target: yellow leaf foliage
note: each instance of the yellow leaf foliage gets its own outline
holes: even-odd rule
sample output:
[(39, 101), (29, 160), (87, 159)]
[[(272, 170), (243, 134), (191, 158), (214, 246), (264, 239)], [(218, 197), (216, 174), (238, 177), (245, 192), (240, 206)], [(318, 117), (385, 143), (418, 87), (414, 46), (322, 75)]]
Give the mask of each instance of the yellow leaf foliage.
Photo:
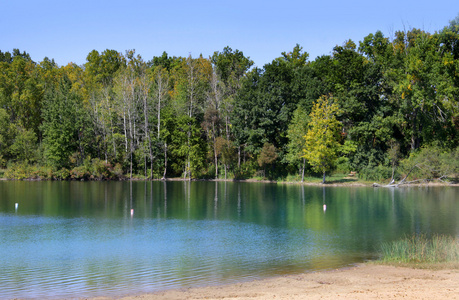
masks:
[(340, 137), (339, 133), (343, 125), (337, 120), (336, 116), (339, 112), (339, 107), (337, 103), (333, 101), (333, 97), (322, 96), (315, 102), (310, 115), (310, 120), (307, 133), (304, 137), (305, 139), (304, 156), (316, 172), (324, 172), (328, 170), (332, 167), (337, 155), (338, 148), (340, 147), (339, 141)]

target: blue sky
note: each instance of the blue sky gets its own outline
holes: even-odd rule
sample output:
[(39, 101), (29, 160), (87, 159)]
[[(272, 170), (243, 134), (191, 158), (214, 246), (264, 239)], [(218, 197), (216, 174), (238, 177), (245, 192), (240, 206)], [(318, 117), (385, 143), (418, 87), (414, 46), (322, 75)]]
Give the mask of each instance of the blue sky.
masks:
[(54, 59), (60, 66), (72, 62), (80, 65), (85, 63), (87, 54), (94, 49), (98, 50), (113, 49), (123, 53), (129, 49), (134, 49), (147, 61), (165, 51), (172, 56), (210, 56), (215, 51), (222, 51), (225, 46), (241, 50), (260, 67), (280, 56), (283, 51), (290, 51), (298, 42), (310, 56), (310, 61), (323, 54), (330, 54), (334, 46), (352, 38), (357, 43), (370, 33), (380, 30), (387, 36), (393, 36), (394, 31), (415, 28), (419, 28), (431, 32), (441, 29), (459, 14), (459, 4), (458, 0), (416, 1), (409, 0), (359, 1), (319, 1), (252, 1), (248, 0), (220, 1), (134, 1), (100, 1), (94, 0), (68, 1), (64, 0), (56, 1), (3, 0), (0, 6), (2, 10), (0, 44), (0, 51), (11, 51), (15, 48), (28, 52), (34, 61), (41, 61), (46, 56)]

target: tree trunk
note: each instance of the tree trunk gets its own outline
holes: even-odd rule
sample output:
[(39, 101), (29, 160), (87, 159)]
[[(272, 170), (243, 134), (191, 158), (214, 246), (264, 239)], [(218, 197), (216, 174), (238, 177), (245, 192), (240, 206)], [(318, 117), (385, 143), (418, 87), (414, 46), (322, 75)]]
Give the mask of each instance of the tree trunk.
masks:
[(128, 150), (128, 140), (126, 121), (126, 115), (125, 108), (123, 108), (123, 125), (125, 141), (125, 150), (126, 154)]
[(131, 147), (130, 156), (130, 180), (132, 180), (132, 172), (133, 160), (132, 149)]
[(217, 150), (216, 139), (215, 124), (216, 123), (212, 122), (212, 131), (213, 147), (214, 151), (215, 169), (215, 179), (218, 179), (218, 159)]
[(217, 155), (216, 150), (214, 150), (215, 162), (215, 179), (218, 179), (218, 159)]

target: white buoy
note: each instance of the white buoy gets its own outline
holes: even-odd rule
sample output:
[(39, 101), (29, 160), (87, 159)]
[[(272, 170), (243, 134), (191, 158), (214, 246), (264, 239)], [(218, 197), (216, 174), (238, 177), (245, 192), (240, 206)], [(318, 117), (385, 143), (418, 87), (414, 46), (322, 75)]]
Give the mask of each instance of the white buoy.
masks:
[(325, 212), (327, 208), (325, 203), (323, 206), (323, 211)]
[(15, 210), (19, 209), (18, 208), (18, 203), (15, 203)]
[(134, 214), (134, 209), (131, 209), (131, 218)]

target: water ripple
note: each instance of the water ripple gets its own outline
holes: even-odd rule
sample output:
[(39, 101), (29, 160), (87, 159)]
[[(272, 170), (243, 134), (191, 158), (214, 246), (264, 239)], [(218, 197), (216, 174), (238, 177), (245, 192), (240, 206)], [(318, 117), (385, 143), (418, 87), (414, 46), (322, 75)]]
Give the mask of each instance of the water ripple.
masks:
[[(169, 200), (164, 201), (163, 183), (151, 183), (155, 190), (140, 193), (146, 197), (128, 197), (125, 184), (100, 183), (106, 192), (101, 198), (91, 196), (79, 183), (69, 183), (75, 196), (50, 198), (45, 201), (33, 199), (32, 194), (42, 194), (32, 191), (26, 195), (17, 195), (13, 198), (0, 197), (0, 210), (5, 202), (8, 209), (0, 212), (0, 299), (23, 298), (37, 299), (76, 298), (103, 296), (118, 296), (135, 292), (153, 292), (164, 289), (221, 284), (313, 270), (333, 268), (368, 259), (379, 242), (396, 238), (412, 230), (428, 229), (433, 232), (455, 230), (458, 218), (459, 205), (451, 199), (441, 203), (437, 200), (447, 198), (434, 193), (432, 202), (415, 192), (413, 196), (404, 190), (403, 198), (381, 191), (381, 197), (368, 202), (368, 195), (376, 192), (372, 189), (347, 190), (341, 189), (327, 190), (327, 194), (340, 194), (326, 199), (329, 208), (325, 215), (322, 208), (324, 197), (323, 190), (311, 188), (310, 194), (302, 199), (298, 198), (300, 187), (282, 187), (277, 190), (271, 185), (251, 185), (252, 191), (245, 185), (228, 185), (235, 187), (216, 202), (214, 197), (224, 190), (207, 189), (216, 185), (206, 185), (194, 198), (181, 184), (170, 184), (174, 189), (168, 190)], [(29, 207), (22, 201), (17, 214), (10, 211), (17, 199), (30, 199)], [(128, 211), (131, 206), (135, 208), (135, 215), (131, 218)], [(175, 189), (181, 194), (171, 201)], [(245, 197), (238, 194), (248, 188)], [(431, 215), (432, 211), (440, 213), (441, 217)], [(97, 195), (100, 191), (94, 188), (93, 193)]]

